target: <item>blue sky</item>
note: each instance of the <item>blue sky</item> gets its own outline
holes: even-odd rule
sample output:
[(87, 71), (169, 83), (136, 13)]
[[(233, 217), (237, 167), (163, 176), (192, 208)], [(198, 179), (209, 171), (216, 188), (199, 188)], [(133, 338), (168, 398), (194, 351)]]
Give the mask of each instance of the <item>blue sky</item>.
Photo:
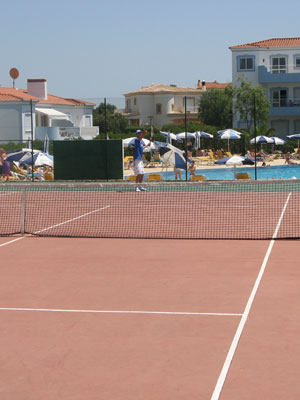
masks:
[(46, 78), (48, 83), (48, 92), (59, 96), (81, 98), (122, 97), (123, 94), (153, 83), (174, 84), (181, 86), (195, 87), (198, 79), (209, 81), (231, 82), (231, 53), (228, 46), (276, 37), (300, 37), (299, 23), (300, 5), (299, 0), (291, 0), (285, 3), (266, 0), (244, 2), (235, 0), (155, 0), (149, 1), (139, 0), (51, 0), (15, 0), (11, 2), (1, 0), (1, 46), (0, 85), (9, 87), (13, 85), (8, 73), (11, 67), (17, 67), (21, 75), (16, 82), (16, 87), (26, 88), (27, 78)]

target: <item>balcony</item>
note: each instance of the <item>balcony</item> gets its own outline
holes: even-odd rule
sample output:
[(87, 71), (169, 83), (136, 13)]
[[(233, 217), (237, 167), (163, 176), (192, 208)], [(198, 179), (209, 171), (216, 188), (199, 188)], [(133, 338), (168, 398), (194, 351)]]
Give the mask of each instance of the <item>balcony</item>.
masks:
[(35, 127), (35, 138), (38, 140), (44, 140), (46, 134), (50, 140), (62, 140), (78, 138), (80, 137), (84, 139), (91, 139), (99, 134), (99, 127)]
[[(194, 116), (195, 114), (198, 115), (198, 107), (196, 106), (190, 106), (192, 107), (187, 107), (187, 117), (188, 115), (192, 115)], [(185, 114), (185, 110), (184, 107), (180, 107), (179, 109), (175, 109), (171, 111), (168, 112), (167, 115), (181, 114)]]
[(296, 70), (294, 65), (289, 66), (281, 66), (279, 69), (270, 67), (266, 68), (265, 66), (258, 66), (258, 80), (260, 84), (267, 83), (300, 83), (300, 72), (298, 68)]
[(275, 98), (277, 99), (272, 98), (274, 99), (269, 99), (271, 106), (269, 115), (272, 116), (297, 116), (297, 114), (300, 118), (300, 98), (280, 98), (282, 99)]

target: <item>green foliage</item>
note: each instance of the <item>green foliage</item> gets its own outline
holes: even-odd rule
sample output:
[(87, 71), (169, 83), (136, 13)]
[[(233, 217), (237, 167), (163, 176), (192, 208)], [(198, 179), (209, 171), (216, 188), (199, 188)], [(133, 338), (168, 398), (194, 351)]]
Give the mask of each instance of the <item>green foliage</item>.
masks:
[[(6, 151), (17, 150), (19, 150), (23, 148), (27, 148), (27, 144), (28, 143), (19, 141), (20, 142), (11, 142), (1, 145), (0, 146), (2, 148)], [(33, 149), (43, 151), (44, 143), (44, 142), (40, 140), (36, 140), (34, 141), (33, 142)], [(49, 153), (52, 154), (53, 154), (53, 141), (50, 141), (49, 146)]]
[(234, 101), (233, 104), (235, 113), (238, 112), (241, 120), (247, 121), (247, 130), (252, 130), (254, 123), (254, 115), (256, 118), (256, 125), (261, 125), (265, 124), (268, 119), (269, 113), (270, 104), (265, 95), (264, 90), (261, 86), (252, 86), (252, 83), (248, 81), (243, 77), (239, 77), (239, 86), (233, 88)]
[[(114, 105), (101, 103), (93, 112), (93, 116), (94, 126), (99, 126), (100, 136), (102, 133), (102, 138), (105, 138), (105, 131), (109, 132), (120, 133), (124, 132), (127, 127), (128, 123), (127, 119), (120, 113), (116, 112), (116, 108)], [(105, 106), (106, 108), (106, 116), (105, 113)], [(104, 121), (106, 117), (106, 122)]]
[(257, 127), (256, 132), (257, 136), (274, 136), (275, 129), (270, 127), (266, 125), (261, 125)]
[(232, 118), (233, 114), (232, 111), (233, 107), (232, 96), (232, 86), (228, 84), (228, 87), (224, 90), (216, 89), (214, 88), (204, 93), (201, 97), (199, 103), (199, 117), (205, 124), (217, 126), (219, 130), (227, 128), (232, 126)]

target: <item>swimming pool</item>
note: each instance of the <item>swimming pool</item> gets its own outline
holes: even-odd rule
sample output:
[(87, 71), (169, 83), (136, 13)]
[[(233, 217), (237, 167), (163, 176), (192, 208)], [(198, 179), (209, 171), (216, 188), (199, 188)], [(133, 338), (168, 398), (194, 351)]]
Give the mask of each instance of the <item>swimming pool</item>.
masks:
[[(300, 164), (298, 165), (281, 165), (277, 166), (257, 167), (257, 179), (281, 179), (290, 179), (295, 178), (300, 179)], [(217, 168), (196, 170), (196, 175), (205, 175), (207, 180), (230, 180), (234, 179), (234, 168)], [(243, 172), (250, 173), (253, 180), (255, 177), (255, 169), (252, 167), (238, 167), (235, 172)], [(165, 180), (174, 180), (174, 174), (172, 170), (168, 172), (162, 172), (163, 178)], [(185, 180), (185, 171), (182, 171), (182, 179)], [(190, 176), (188, 172), (188, 180)]]

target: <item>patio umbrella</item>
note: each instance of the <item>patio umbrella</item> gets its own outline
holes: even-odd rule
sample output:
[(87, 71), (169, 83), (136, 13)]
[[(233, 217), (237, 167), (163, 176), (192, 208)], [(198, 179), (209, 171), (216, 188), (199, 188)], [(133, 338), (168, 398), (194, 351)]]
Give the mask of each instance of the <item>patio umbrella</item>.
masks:
[(161, 134), (167, 138), (168, 139), (166, 139), (168, 143), (172, 144), (172, 140), (174, 140), (182, 142), (183, 141), (179, 138), (177, 138), (177, 137), (174, 133), (168, 132), (162, 132), (161, 130), (160, 134)]
[(283, 145), (287, 142), (281, 138), (277, 137), (270, 137), (270, 139), (272, 139), (274, 145)]
[(241, 134), (242, 136), (242, 133), (230, 128), (223, 130), (217, 132), (220, 134), (226, 134), (224, 133), (231, 134), (236, 134), (240, 136)]
[(216, 136), (220, 139), (228, 140), (228, 152), (230, 151), (229, 146), (229, 140), (236, 139), (241, 139), (241, 138), (240, 134), (232, 129), (225, 129), (227, 130), (218, 131), (218, 136)]
[(299, 147), (300, 133), (298, 134), (288, 135), (287, 137), (289, 140), (293, 140), (297, 139), (298, 141), (298, 149)]
[[(123, 146), (126, 147), (134, 147), (134, 142), (136, 138), (137, 137), (129, 137), (131, 138), (123, 139)], [(153, 142), (150, 142), (150, 140), (143, 138), (142, 140), (146, 146), (147, 145), (150, 143), (151, 143), (150, 146), (144, 149), (144, 152), (148, 152), (155, 149)]]
[(195, 137), (193, 133), (187, 132), (183, 132), (176, 134), (177, 140), (179, 139), (177, 138), (185, 140), (187, 136), (188, 139), (194, 139)]
[(236, 166), (245, 165), (254, 165), (255, 161), (251, 159), (246, 157), (233, 155), (235, 156), (230, 157), (226, 157), (222, 159), (215, 161), (215, 164), (231, 166), (235, 167), (234, 168), (234, 176), (235, 178)]
[(248, 157), (233, 155), (235, 156), (230, 157), (226, 157), (222, 159), (215, 161), (215, 164), (224, 165), (232, 165), (230, 166), (237, 165), (254, 165), (254, 160), (250, 159), (252, 158), (246, 158)]
[[(38, 152), (33, 155), (33, 164), (34, 166), (38, 166), (47, 165), (53, 167), (53, 156), (50, 155), (42, 152)], [(32, 157), (31, 155), (27, 158), (25, 158), (20, 161), (20, 164), (32, 165)]]
[(203, 138), (213, 138), (213, 135), (209, 133), (207, 133), (203, 131), (196, 131), (198, 132), (194, 132), (193, 134), (195, 138), (195, 147), (198, 149), (200, 149), (201, 144), (200, 139)]
[[(6, 160), (10, 162), (19, 162), (23, 159), (26, 158), (31, 157), (32, 153), (32, 150), (28, 148), (25, 148), (21, 149), (9, 151), (5, 154), (7, 154)], [(33, 150), (34, 154), (40, 151), (38, 150)]]
[[(154, 142), (155, 147), (159, 150), (161, 160), (167, 165), (169, 165), (178, 169), (186, 169), (186, 159), (183, 151), (168, 143), (160, 142)], [(187, 162), (190, 162), (189, 158)]]
[(258, 136), (250, 140), (250, 144), (251, 142), (252, 144), (256, 142), (258, 145), (260, 142), (261, 146), (261, 151), (262, 149), (262, 144), (270, 144), (274, 143), (272, 139), (270, 137), (264, 136)]
[(257, 136), (257, 137), (250, 140), (250, 144), (251, 142), (252, 144), (256, 142), (257, 143), (263, 144), (270, 143), (268, 144), (274, 143), (272, 139), (270, 137), (264, 136)]
[(43, 149), (44, 153), (49, 154), (49, 149), (50, 141), (48, 136), (46, 132), (46, 134), (44, 140)]

